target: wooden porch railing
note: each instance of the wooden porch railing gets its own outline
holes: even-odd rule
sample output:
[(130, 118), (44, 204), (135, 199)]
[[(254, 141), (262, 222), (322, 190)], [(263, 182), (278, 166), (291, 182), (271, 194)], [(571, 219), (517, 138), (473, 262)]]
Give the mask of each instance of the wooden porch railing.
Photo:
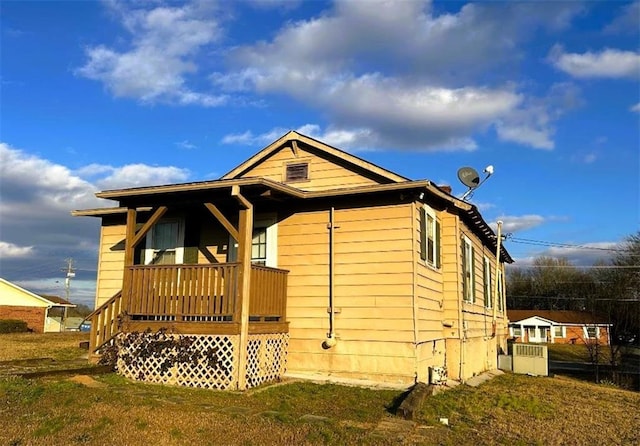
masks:
[(90, 347), (90, 355), (94, 354), (101, 347), (113, 338), (121, 330), (118, 326), (118, 318), (122, 311), (122, 291), (121, 290), (91, 313), (85, 320), (91, 320), (91, 324), (90, 339), (89, 343)]
[[(179, 323), (185, 331), (193, 334), (222, 332), (237, 333), (239, 329), (238, 310), (239, 263), (224, 263), (219, 264), (169, 265), (137, 265), (125, 268), (125, 279), (122, 291), (116, 294), (86, 318), (92, 321), (90, 343), (91, 355), (121, 331), (155, 329)], [(287, 271), (274, 268), (253, 265), (251, 271), (251, 282), (249, 310), (250, 332), (285, 332), (289, 329), (286, 321)]]
[(261, 266), (253, 265), (251, 272), (251, 284), (250, 293), (249, 316), (251, 322), (282, 322), (286, 320), (287, 275), (288, 271), (279, 269)]
[(238, 279), (239, 263), (225, 263), (223, 264), (162, 265), (137, 265), (126, 268), (123, 294), (125, 299), (124, 308), (131, 319), (138, 320), (208, 322), (216, 321), (220, 322), (231, 321), (236, 310), (238, 289)]

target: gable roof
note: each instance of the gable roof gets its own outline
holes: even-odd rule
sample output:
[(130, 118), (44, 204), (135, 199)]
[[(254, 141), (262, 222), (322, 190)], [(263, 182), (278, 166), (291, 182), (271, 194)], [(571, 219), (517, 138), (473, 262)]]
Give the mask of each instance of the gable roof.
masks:
[[(140, 211), (149, 210), (154, 196), (165, 194), (179, 195), (189, 193), (229, 189), (235, 186), (240, 186), (259, 191), (271, 190), (288, 197), (300, 199), (314, 199), (339, 196), (349, 196), (380, 193), (392, 191), (409, 191), (426, 192), (432, 197), (436, 197), (451, 205), (459, 211), (461, 217), (487, 246), (495, 250), (497, 246), (497, 237), (481, 215), (477, 207), (452, 195), (449, 190), (444, 189), (427, 180), (411, 180), (336, 148), (294, 131), (290, 131), (274, 142), (217, 180), (129, 188), (103, 191), (95, 194), (100, 198), (120, 201), (120, 207), (80, 210), (72, 211), (72, 215), (102, 217), (126, 212), (126, 206), (132, 206)], [(308, 191), (265, 177), (239, 177), (282, 148), (288, 142), (301, 142), (305, 144), (305, 149), (309, 148), (353, 166), (354, 170), (363, 170), (379, 180), (379, 184), (364, 185), (324, 190)], [(513, 259), (502, 244), (501, 249), (501, 260), (506, 263), (513, 263)]]
[(41, 301), (51, 306), (58, 306), (75, 307), (76, 305), (64, 299), (57, 296), (47, 295), (39, 295), (32, 292), (21, 287), (14, 283), (0, 277), (0, 282), (1, 282), (31, 297)]
[(605, 318), (587, 312), (558, 310), (514, 310), (508, 309), (507, 313), (510, 323), (514, 323), (533, 317), (538, 317), (559, 324), (566, 324), (587, 325), (591, 324), (606, 325), (610, 325)]
[(389, 170), (383, 168), (356, 156), (312, 138), (294, 131), (290, 131), (224, 175), (219, 179), (224, 180), (237, 178), (265, 160), (270, 156), (279, 150), (289, 142), (293, 143), (301, 142), (306, 146), (326, 156), (336, 158), (356, 168), (362, 169), (372, 174), (385, 182), (400, 182), (409, 181), (409, 179)]

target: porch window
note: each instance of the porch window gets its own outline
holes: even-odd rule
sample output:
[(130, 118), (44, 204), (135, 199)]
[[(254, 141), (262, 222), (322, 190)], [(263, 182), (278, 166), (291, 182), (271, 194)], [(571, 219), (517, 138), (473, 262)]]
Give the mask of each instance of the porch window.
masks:
[(462, 246), (462, 258), (463, 284), (463, 299), (468, 302), (473, 302), (475, 294), (474, 253), (474, 249), (470, 239), (464, 236)]
[[(253, 264), (277, 268), (277, 248), (278, 242), (277, 219), (275, 215), (258, 215), (254, 223), (251, 245), (251, 260)], [(236, 262), (238, 258), (238, 242), (229, 236), (229, 248), (227, 258), (227, 262)]]
[(183, 245), (182, 241), (184, 237), (183, 227), (180, 220), (176, 219), (159, 221), (153, 228), (151, 232), (151, 236), (147, 238), (147, 248), (145, 254), (145, 264), (154, 264), (165, 265), (182, 263), (182, 259)]
[(483, 270), (484, 299), (485, 303), (485, 308), (492, 308), (492, 303), (491, 280), (491, 268), (489, 259), (486, 257), (484, 257)]
[(522, 335), (522, 328), (519, 326), (514, 326), (516, 327), (512, 327), (512, 331), (513, 337), (521, 337)]
[(425, 205), (420, 210), (420, 251), (421, 259), (426, 261), (426, 263), (436, 268), (440, 268), (441, 265), (440, 256), (441, 245), (440, 240), (440, 224), (435, 215), (435, 212), (429, 207)]
[(554, 338), (563, 338), (566, 336), (565, 333), (565, 327), (560, 325), (556, 325), (555, 327), (554, 325)]
[(252, 263), (264, 266), (266, 265), (267, 255), (267, 228), (262, 227), (260, 228), (254, 228), (253, 233), (251, 253), (252, 259), (251, 257)]

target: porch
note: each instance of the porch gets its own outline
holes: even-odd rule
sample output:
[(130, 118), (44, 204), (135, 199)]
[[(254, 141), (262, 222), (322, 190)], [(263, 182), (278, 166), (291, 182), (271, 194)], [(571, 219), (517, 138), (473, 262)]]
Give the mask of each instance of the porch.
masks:
[[(134, 265), (125, 268), (123, 290), (93, 312), (91, 316), (90, 352), (95, 352), (120, 338), (118, 369), (122, 374), (134, 379), (144, 376), (144, 381), (224, 389), (237, 386), (240, 378), (237, 373), (242, 329), (239, 284), (241, 270), (239, 262), (218, 264), (169, 265)], [(284, 370), (288, 340), (288, 324), (286, 320), (286, 292), (288, 271), (264, 266), (252, 265), (250, 271), (251, 289), (249, 297), (249, 309), (247, 341), (246, 385), (251, 386), (279, 377)], [(179, 342), (183, 357), (187, 349), (191, 362), (176, 364), (170, 370), (165, 366), (169, 363), (173, 364), (171, 347), (160, 354), (128, 362), (123, 357), (141, 357), (140, 345), (154, 343), (171, 346)], [(134, 342), (126, 341), (129, 335), (133, 335)], [(211, 361), (212, 353), (216, 361)]]
[(286, 321), (287, 271), (272, 267), (277, 259), (268, 250), (278, 242), (269, 236), (269, 228), (263, 226), (264, 213), (255, 221), (254, 205), (259, 205), (262, 212), (275, 212), (269, 187), (252, 184), (241, 190), (239, 183), (219, 182), (211, 193), (190, 190), (191, 185), (181, 186), (167, 194), (145, 194), (138, 190), (133, 193), (129, 190), (107, 192), (108, 198), (118, 198), (124, 218), (113, 216), (115, 222), (124, 220), (124, 238), (110, 247), (111, 252), (122, 252), (122, 267), (114, 267), (111, 277), (121, 276), (121, 289), (92, 313), (91, 352), (95, 354), (111, 345), (117, 348), (118, 372), (135, 379), (219, 388), (233, 387), (242, 390), (268, 379), (277, 379), (284, 371), (288, 341), (288, 325)]

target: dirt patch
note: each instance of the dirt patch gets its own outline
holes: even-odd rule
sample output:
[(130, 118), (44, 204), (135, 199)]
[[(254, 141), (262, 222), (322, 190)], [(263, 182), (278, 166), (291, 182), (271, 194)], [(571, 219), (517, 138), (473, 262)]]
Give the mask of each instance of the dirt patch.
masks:
[(103, 388), (108, 387), (107, 384), (102, 383), (97, 381), (93, 378), (87, 375), (75, 375), (67, 380), (92, 388)]

